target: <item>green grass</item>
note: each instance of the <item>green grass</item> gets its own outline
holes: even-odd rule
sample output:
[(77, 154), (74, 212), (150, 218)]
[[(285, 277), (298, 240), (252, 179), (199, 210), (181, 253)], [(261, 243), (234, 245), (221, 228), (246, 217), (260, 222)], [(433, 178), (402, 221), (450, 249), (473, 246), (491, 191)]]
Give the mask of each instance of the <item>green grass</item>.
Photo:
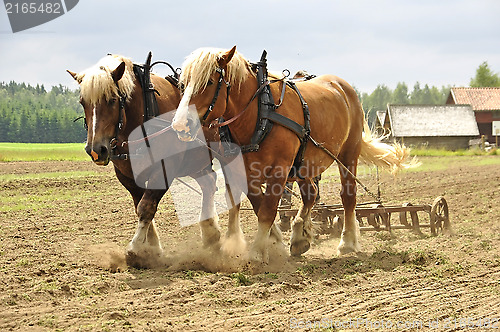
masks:
[(411, 148), (411, 154), (418, 156), (442, 156), (440, 157), (449, 156), (475, 156), (496, 155), (500, 155), (500, 150), (496, 149), (493, 149), (489, 151), (483, 151), (479, 149), (456, 150), (454, 151), (442, 149), (428, 148)]
[(494, 156), (484, 155), (480, 156), (476, 155), (448, 156), (441, 156), (438, 155), (434, 156), (421, 156), (417, 157), (421, 164), (419, 167), (407, 169), (401, 172), (412, 172), (435, 171), (440, 171), (460, 167), (480, 166), (493, 165), (500, 165), (500, 158)]
[(6, 143), (2, 142), (0, 145), (0, 162), (21, 161), (85, 161), (89, 159), (84, 150), (84, 143)]
[[(0, 162), (21, 161), (87, 161), (88, 157), (84, 150), (84, 143), (6, 143), (0, 142)], [(500, 149), (493, 149), (487, 152), (476, 149), (451, 151), (450, 150), (426, 148), (412, 148), (411, 155), (430, 157), (474, 156), (500, 155)]]
[(73, 189), (69, 189), (62, 190), (58, 188), (49, 188), (41, 188), (34, 193), (31, 194), (21, 190), (17, 191), (13, 190), (0, 192), (0, 212), (24, 211), (31, 210), (36, 211), (60, 207), (60, 203), (83, 201), (92, 194), (77, 188)]
[(96, 171), (70, 171), (66, 172), (54, 172), (40, 173), (18, 174), (0, 174), (0, 182), (4, 182), (18, 180), (29, 180), (33, 179), (37, 180), (42, 179), (61, 179), (80, 178), (84, 177), (87, 178), (93, 176), (97, 176), (101, 174)]

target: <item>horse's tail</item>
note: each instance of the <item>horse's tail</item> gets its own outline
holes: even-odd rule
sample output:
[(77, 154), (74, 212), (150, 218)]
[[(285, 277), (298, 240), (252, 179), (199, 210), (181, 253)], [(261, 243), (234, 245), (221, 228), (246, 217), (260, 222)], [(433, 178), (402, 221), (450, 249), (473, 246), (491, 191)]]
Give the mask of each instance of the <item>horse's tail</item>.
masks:
[(380, 137), (374, 136), (371, 132), (365, 119), (364, 124), (364, 131), (362, 140), (360, 158), (364, 161), (388, 170), (393, 174), (397, 173), (400, 170), (419, 166), (421, 164), (415, 157), (410, 159), (410, 149), (402, 144), (397, 143), (387, 144), (380, 141), (384, 138), (384, 136)]

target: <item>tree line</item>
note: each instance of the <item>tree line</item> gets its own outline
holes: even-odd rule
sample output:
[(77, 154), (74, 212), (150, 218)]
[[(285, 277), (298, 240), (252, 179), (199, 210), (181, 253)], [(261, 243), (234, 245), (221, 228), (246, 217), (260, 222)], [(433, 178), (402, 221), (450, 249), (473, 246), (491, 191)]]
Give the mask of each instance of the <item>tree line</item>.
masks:
[(83, 126), (82, 120), (74, 122), (75, 118), (83, 115), (83, 110), (79, 103), (79, 92), (67, 88), (61, 85), (55, 86), (48, 92), (43, 85), (32, 86), (28, 84), (12, 82), (6, 83), (0, 82), (0, 142), (43, 143), (84, 142), (86, 138), (86, 132)]
[(450, 88), (444, 86), (440, 88), (434, 86), (430, 87), (426, 83), (423, 88), (418, 81), (410, 92), (406, 83), (400, 82), (393, 91), (385, 85), (378, 85), (376, 89), (370, 94), (366, 93), (358, 93), (365, 113), (370, 125), (374, 120), (376, 115), (376, 111), (386, 110), (388, 104), (444, 104), (449, 94)]
[[(376, 115), (376, 111), (387, 109), (387, 104), (445, 104), (452, 86), (443, 86), (439, 88), (434, 86), (430, 86), (426, 84), (422, 87), (418, 81), (411, 91), (405, 82), (399, 82), (393, 91), (385, 85), (378, 85), (376, 89), (370, 94), (366, 93), (357, 93), (362, 103), (365, 114), (367, 114), (368, 122), (371, 124)], [(500, 87), (500, 75), (492, 71), (487, 62), (485, 61), (476, 69), (476, 73), (469, 83), (470, 87)]]
[[(69, 89), (61, 85), (52, 87), (48, 92), (43, 85), (32, 86), (28, 84), (12, 82), (6, 83), (0, 82), (0, 142), (52, 143), (69, 142), (83, 142), (86, 138), (86, 132), (83, 126), (83, 120), (73, 121), (84, 113), (79, 103), (79, 91)], [(377, 110), (385, 110), (388, 103), (395, 104), (445, 104), (451, 86), (438, 87), (426, 85), (422, 86), (417, 82), (410, 91), (406, 83), (400, 82), (393, 91), (385, 85), (380, 85), (371, 93), (358, 93), (365, 112), (368, 116), (369, 122), (373, 121)], [(492, 71), (487, 62), (483, 62), (476, 70), (476, 74), (470, 81), (470, 87), (500, 87), (500, 75)]]

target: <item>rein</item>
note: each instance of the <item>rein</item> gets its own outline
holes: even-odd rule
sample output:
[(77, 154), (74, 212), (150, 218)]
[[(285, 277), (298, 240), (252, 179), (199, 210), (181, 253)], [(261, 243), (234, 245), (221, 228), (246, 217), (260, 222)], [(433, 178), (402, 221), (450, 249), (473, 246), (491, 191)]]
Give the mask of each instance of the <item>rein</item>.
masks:
[(149, 142), (150, 139), (156, 138), (156, 137), (169, 131), (172, 130), (172, 127), (170, 123), (168, 126), (158, 131), (143, 138), (136, 140), (130, 141), (126, 141), (122, 142), (120, 146), (124, 148), (125, 147), (130, 144), (134, 144), (144, 142)]
[(210, 123), (209, 128), (217, 128), (228, 125), (232, 123), (242, 116), (256, 97), (263, 91), (265, 87), (271, 83), (273, 83), (268, 80), (266, 80), (264, 84), (259, 87), (245, 107), (242, 111), (235, 116), (223, 122), (219, 123), (215, 120)]

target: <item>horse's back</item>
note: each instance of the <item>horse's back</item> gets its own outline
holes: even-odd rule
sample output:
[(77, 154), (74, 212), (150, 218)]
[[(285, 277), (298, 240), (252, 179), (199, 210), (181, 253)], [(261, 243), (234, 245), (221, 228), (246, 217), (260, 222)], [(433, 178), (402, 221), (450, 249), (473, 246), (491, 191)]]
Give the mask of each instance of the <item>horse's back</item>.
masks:
[[(307, 81), (296, 83), (309, 108), (311, 123), (311, 136), (317, 141), (323, 143), (328, 150), (335, 154), (339, 154), (346, 149), (352, 148), (360, 141), (362, 136), (363, 114), (361, 106), (355, 90), (345, 80), (333, 75), (322, 75)], [(323, 152), (313, 148), (310, 143), (306, 151), (306, 159), (310, 159), (316, 164), (321, 164), (324, 159)]]
[(354, 88), (343, 79), (333, 75), (322, 75), (307, 81), (297, 83), (297, 86), (308, 104), (311, 115), (311, 128), (313, 131), (315, 126), (322, 127), (326, 126), (338, 132), (340, 130), (347, 136), (352, 129), (361, 132), (363, 123), (363, 112), (358, 97)]
[[(318, 93), (322, 94), (328, 91), (332, 93), (334, 97), (341, 100), (346, 103), (350, 108), (353, 101), (358, 99), (357, 95), (353, 87), (343, 79), (337, 76), (333, 75), (322, 75), (306, 81), (297, 84), (302, 91), (303, 88), (308, 90), (310, 89), (314, 91), (315, 89), (317, 94)], [(357, 105), (352, 105), (354, 107)]]

